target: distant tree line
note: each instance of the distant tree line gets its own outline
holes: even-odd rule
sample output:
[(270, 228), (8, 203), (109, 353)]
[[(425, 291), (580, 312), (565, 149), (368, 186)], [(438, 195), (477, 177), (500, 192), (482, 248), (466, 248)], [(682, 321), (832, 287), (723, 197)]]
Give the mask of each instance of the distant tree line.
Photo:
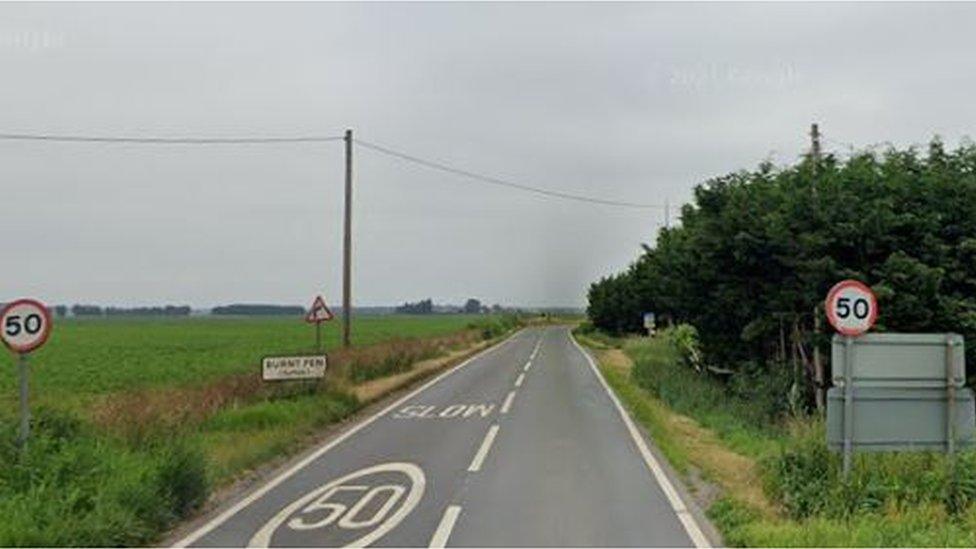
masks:
[[(103, 307), (95, 305), (89, 305), (77, 304), (70, 307), (71, 315), (79, 317), (108, 316), (187, 316), (191, 314), (191, 306), (177, 306), (169, 305), (165, 306), (143, 307), (124, 308), (120, 307)], [(64, 305), (54, 306), (54, 310), (57, 315), (62, 317), (67, 315), (68, 308)]]
[(433, 303), (431, 299), (427, 299), (412, 303), (408, 302), (396, 308), (396, 313), (401, 314), (416, 314), (420, 315), (427, 314), (432, 314), (434, 311)]
[(301, 316), (306, 313), (306, 309), (301, 306), (273, 305), (264, 304), (233, 304), (229, 305), (214, 307), (210, 314), (217, 315), (263, 316)]
[[(765, 162), (753, 171), (742, 171), (705, 182), (694, 189), (694, 203), (683, 207), (680, 227), (660, 230), (655, 247), (647, 246), (630, 268), (590, 285), (587, 314), (595, 326), (614, 333), (642, 331), (641, 314), (653, 310), (661, 320), (691, 324), (697, 328), (706, 361), (734, 371), (733, 377), (787, 388), (808, 406), (814, 401), (815, 379), (829, 380), (828, 348), (831, 331), (821, 305), (830, 286), (843, 279), (856, 278), (872, 287), (879, 299), (878, 331), (957, 332), (967, 337), (967, 361), (972, 373), (976, 355), (976, 146), (968, 142), (951, 152), (936, 138), (923, 153), (916, 149), (858, 153), (845, 161), (829, 155), (817, 161), (810, 157), (782, 169)], [(813, 357), (815, 346), (823, 357), (820, 368)]]
[(500, 314), (518, 311), (515, 309), (510, 309), (497, 304), (490, 306), (483, 305), (480, 300), (472, 298), (468, 299), (463, 306), (451, 305), (435, 305), (430, 298), (415, 302), (407, 302), (395, 308), (395, 312), (399, 314), (433, 314), (437, 313), (446, 314), (456, 314), (460, 313), (467, 314)]

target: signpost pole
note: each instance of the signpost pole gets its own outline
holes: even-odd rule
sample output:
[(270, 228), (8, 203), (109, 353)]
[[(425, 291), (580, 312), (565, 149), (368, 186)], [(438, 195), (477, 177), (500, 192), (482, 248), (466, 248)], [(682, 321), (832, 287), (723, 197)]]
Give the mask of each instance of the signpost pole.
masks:
[(322, 348), (321, 341), (321, 322), (316, 322), (316, 350), (321, 352)]
[(21, 448), (26, 448), (28, 438), (30, 429), (30, 416), (28, 398), (29, 394), (28, 379), (28, 362), (27, 353), (19, 353), (19, 385), (20, 407), (20, 433), (18, 443)]
[(843, 451), (843, 476), (845, 480), (849, 477), (851, 466), (853, 450), (854, 395), (852, 354), (853, 340), (852, 336), (845, 336), (844, 341), (844, 417), (843, 426), (844, 430)]
[(946, 450), (951, 459), (955, 452), (955, 426), (956, 420), (955, 416), (956, 400), (954, 358), (953, 348), (955, 343), (952, 335), (947, 335), (945, 352), (946, 356), (945, 367), (946, 365), (946, 383), (947, 397), (946, 420)]

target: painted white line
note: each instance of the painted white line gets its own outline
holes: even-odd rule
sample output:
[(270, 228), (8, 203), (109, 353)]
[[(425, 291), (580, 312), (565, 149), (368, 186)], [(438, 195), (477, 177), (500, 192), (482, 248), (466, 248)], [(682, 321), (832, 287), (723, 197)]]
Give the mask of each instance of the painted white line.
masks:
[(542, 342), (542, 336), (540, 336), (538, 341), (533, 350), (533, 351), (530, 356), (530, 361), (534, 359), (537, 355), (541, 346)]
[(642, 458), (667, 497), (669, 503), (697, 549), (710, 547), (710, 543), (706, 537), (655, 457), (650, 451), (645, 441), (620, 401), (608, 384), (591, 356), (583, 349), (570, 332), (570, 339), (587, 361), (591, 369), (607, 392), (618, 411)]
[(523, 370), (526, 372), (529, 370), (533, 363), (530, 359), (524, 366)]
[(518, 377), (515, 382), (515, 387), (520, 387), (524, 381), (525, 375), (524, 373), (520, 373)]
[(277, 486), (330, 450), (388, 413), (399, 408), (402, 404), (474, 361), (488, 355), (510, 342), (517, 333), (498, 343), (474, 355), (457, 365), (438, 375), (418, 388), (394, 402), (374, 415), (362, 421), (316, 450), (293, 466), (261, 486), (240, 500), (235, 504), (182, 539), (173, 544), (173, 547), (186, 547), (192, 544), (262, 497)]
[(517, 391), (511, 391), (507, 396), (501, 408), (500, 413), (503, 414), (507, 414), (509, 411), (513, 402), (515, 396)]
[(481, 445), (468, 469), (469, 472), (475, 472), (479, 471), (491, 447), (499, 429), (499, 425), (492, 425), (489, 429)]
[(461, 511), (461, 507), (456, 505), (452, 505), (447, 507), (443, 516), (429, 544), (429, 548), (442, 548), (446, 547), (447, 542)]

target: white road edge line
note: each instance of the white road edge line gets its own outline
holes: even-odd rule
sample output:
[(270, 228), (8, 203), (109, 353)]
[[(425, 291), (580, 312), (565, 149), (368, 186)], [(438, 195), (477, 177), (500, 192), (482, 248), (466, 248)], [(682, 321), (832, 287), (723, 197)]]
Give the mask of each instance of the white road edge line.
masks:
[(591, 369), (614, 403), (645, 463), (664, 492), (672, 508), (694, 544), (698, 548), (707, 548), (712, 546), (693, 516), (686, 506), (657, 460), (651, 452), (639, 431), (620, 401), (608, 384), (590, 354), (585, 351), (570, 331), (570, 339), (576, 347), (586, 359)]
[(515, 387), (520, 387), (524, 381), (525, 375), (524, 373), (520, 373), (518, 377), (515, 382)]
[(491, 447), (499, 429), (499, 425), (492, 425), (489, 429), (470, 465), (467, 472), (478, 472), (480, 469)]
[(517, 392), (513, 390), (513, 391), (509, 392), (501, 408), (500, 413), (503, 414), (507, 414), (509, 411), (513, 402), (514, 398)]
[(459, 505), (452, 505), (447, 507), (443, 516), (429, 544), (429, 548), (435, 548), (440, 549), (446, 547), (448, 541), (451, 533), (462, 509)]
[(457, 365), (438, 375), (418, 388), (399, 399), (380, 411), (352, 427), (318, 449), (308, 456), (255, 490), (240, 500), (222, 513), (171, 546), (173, 547), (187, 547), (209, 533), (268, 492), (345, 440), (371, 424), (375, 421), (445, 378), (458, 371), (470, 363), (485, 356), (511, 341), (520, 332), (516, 332), (504, 340), (474, 355)]

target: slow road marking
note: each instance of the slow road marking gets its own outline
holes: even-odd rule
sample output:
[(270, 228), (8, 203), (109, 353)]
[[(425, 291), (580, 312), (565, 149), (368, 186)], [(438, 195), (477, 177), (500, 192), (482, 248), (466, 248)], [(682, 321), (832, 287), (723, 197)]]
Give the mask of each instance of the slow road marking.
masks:
[(499, 429), (499, 425), (492, 425), (489, 429), (468, 469), (469, 472), (476, 472), (480, 470), (485, 459), (497, 435)]
[(446, 547), (448, 540), (461, 511), (461, 506), (453, 505), (447, 508), (430, 542), (429, 547), (438, 549)]

